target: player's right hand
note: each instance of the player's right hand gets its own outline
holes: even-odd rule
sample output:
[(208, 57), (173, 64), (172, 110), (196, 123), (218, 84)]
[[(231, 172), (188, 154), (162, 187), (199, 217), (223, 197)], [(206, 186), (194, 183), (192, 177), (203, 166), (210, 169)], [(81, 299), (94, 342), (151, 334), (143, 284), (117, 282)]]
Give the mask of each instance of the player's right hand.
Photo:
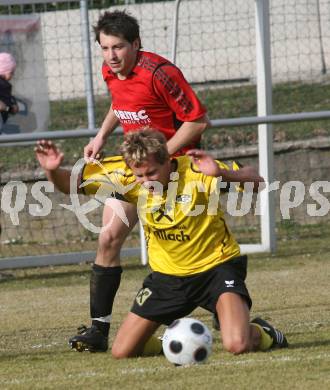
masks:
[(43, 140), (39, 140), (34, 150), (36, 154), (36, 157), (40, 165), (43, 169), (47, 171), (51, 171), (55, 170), (60, 167), (64, 157), (64, 155), (56, 146), (52, 141)]
[(105, 143), (105, 140), (102, 138), (97, 136), (91, 140), (84, 148), (84, 158), (86, 162), (90, 162), (95, 159), (99, 159), (100, 153), (101, 150)]

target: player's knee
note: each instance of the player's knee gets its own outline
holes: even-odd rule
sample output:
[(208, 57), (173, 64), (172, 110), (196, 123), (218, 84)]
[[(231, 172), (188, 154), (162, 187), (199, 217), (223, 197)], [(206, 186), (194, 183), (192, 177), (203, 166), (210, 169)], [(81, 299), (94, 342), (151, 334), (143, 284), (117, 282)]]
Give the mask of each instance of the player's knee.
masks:
[(115, 359), (122, 359), (130, 357), (128, 353), (119, 345), (115, 343), (114, 343), (111, 350), (112, 357)]
[(119, 236), (119, 234), (116, 234), (109, 229), (105, 229), (107, 230), (102, 231), (99, 236), (98, 242), (100, 249), (118, 251), (116, 250), (120, 250), (122, 243), (122, 237)]
[(101, 266), (108, 267), (120, 266), (120, 252), (122, 244), (122, 240), (110, 232), (102, 232), (99, 237), (97, 253), (95, 263)]
[(242, 336), (238, 335), (237, 336), (233, 336), (229, 338), (223, 340), (223, 345), (226, 350), (234, 354), (241, 354), (249, 351), (249, 340)]
[(126, 357), (122, 350), (119, 349), (113, 346), (111, 350), (112, 357), (115, 359), (121, 359), (126, 358)]

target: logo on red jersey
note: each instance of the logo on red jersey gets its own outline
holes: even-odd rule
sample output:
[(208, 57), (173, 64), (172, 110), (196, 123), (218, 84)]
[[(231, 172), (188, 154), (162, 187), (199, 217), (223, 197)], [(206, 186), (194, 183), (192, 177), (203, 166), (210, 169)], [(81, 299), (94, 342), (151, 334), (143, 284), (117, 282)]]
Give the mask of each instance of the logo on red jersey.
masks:
[(122, 124), (134, 124), (134, 123), (142, 125), (146, 125), (151, 123), (151, 121), (147, 113), (146, 114), (146, 110), (143, 109), (136, 112), (132, 111), (120, 110), (114, 110), (115, 114)]

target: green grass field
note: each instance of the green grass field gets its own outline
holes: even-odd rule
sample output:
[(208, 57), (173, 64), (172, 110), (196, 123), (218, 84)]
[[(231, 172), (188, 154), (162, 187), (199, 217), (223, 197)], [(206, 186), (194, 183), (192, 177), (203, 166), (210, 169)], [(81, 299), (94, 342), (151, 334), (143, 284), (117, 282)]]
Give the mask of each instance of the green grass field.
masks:
[[(112, 358), (110, 352), (101, 354), (80, 353), (69, 350), (66, 339), (75, 333), (75, 327), (84, 322), (89, 323), (89, 265), (54, 267), (3, 272), (0, 281), (0, 316), (1, 320), (0, 341), (0, 389), (129, 389), (227, 389), (260, 389), (264, 390), (281, 389), (314, 389), (323, 390), (330, 388), (330, 293), (329, 284), (330, 266), (327, 236), (320, 238), (291, 239), (279, 242), (277, 255), (262, 254), (250, 256), (249, 270), (247, 283), (254, 302), (252, 316), (257, 314), (269, 320), (286, 333), (290, 344), (290, 349), (234, 356), (222, 350), (220, 336), (214, 331), (214, 350), (206, 365), (187, 367), (173, 367), (164, 357), (142, 358), (117, 361)], [(129, 259), (124, 262), (125, 269), (121, 286), (114, 310), (111, 339), (129, 308), (143, 277), (148, 273), (148, 269), (140, 266), (138, 259)], [(211, 326), (211, 315), (199, 309), (192, 314)]]

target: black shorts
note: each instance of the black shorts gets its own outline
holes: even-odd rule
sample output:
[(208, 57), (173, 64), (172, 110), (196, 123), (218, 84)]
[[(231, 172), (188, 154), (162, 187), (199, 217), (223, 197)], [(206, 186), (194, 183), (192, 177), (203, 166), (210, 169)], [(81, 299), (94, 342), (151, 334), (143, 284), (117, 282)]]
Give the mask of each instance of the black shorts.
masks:
[(146, 277), (141, 288), (135, 298), (131, 311), (141, 317), (163, 324), (168, 325), (176, 319), (184, 317), (190, 314), (195, 308), (200, 307), (214, 313), (216, 312), (216, 305), (219, 297), (222, 293), (229, 292), (235, 293), (241, 295), (246, 301), (249, 308), (253, 305), (245, 283), (247, 268), (247, 256), (239, 256), (217, 266), (207, 271), (190, 276), (181, 277), (163, 274), (155, 271)]

